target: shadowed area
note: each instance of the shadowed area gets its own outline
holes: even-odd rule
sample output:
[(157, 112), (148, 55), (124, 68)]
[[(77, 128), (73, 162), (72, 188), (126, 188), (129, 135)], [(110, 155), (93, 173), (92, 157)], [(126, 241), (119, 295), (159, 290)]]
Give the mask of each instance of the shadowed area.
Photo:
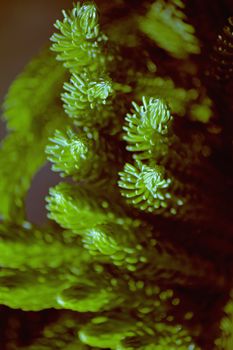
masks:
[(46, 205), (45, 198), (48, 193), (49, 188), (57, 184), (62, 180), (58, 173), (55, 173), (51, 171), (49, 162), (35, 175), (35, 176), (32, 182), (31, 187), (26, 198), (26, 205), (27, 219), (34, 224), (41, 225), (47, 222), (47, 217), (45, 205)]

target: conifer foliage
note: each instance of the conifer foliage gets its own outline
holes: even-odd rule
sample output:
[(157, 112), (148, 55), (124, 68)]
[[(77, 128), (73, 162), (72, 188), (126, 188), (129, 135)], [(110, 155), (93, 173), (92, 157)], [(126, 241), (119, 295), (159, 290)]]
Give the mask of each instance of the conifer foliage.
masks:
[[(231, 182), (229, 174), (222, 169), (219, 157), (224, 151), (222, 144), (221, 106), (210, 97), (215, 95), (199, 72), (205, 59), (201, 51), (201, 44), (180, 0), (131, 2), (115, 1), (79, 2), (69, 11), (63, 11), (63, 18), (55, 23), (55, 32), (51, 38), (51, 53), (48, 49), (31, 62), (13, 83), (5, 99), (3, 115), (8, 127), (8, 134), (2, 142), (0, 150), (0, 266), (0, 304), (6, 307), (9, 320), (13, 309), (21, 309), (25, 315), (33, 310), (43, 324), (27, 342), (8, 337), (2, 348), (29, 350), (67, 349), (158, 350), (232, 350), (233, 324), (231, 262), (233, 247), (229, 211), (226, 204)], [(48, 157), (52, 171), (59, 173), (64, 181), (49, 189), (46, 200), (49, 221), (42, 227), (37, 227), (28, 220), (24, 200), (33, 177)], [(219, 74), (223, 71), (228, 80), (232, 73), (232, 16), (214, 51), (226, 60), (213, 69)], [(56, 317), (50, 320), (42, 319), (42, 312), (54, 313)], [(133, 26), (125, 25), (125, 38), (121, 39), (122, 25), (127, 19)], [(13, 334), (9, 321), (9, 330), (6, 326), (3, 332)], [(208, 327), (212, 316), (214, 326)], [(213, 81), (220, 78), (212, 73)], [(117, 14), (112, 22), (114, 10)]]

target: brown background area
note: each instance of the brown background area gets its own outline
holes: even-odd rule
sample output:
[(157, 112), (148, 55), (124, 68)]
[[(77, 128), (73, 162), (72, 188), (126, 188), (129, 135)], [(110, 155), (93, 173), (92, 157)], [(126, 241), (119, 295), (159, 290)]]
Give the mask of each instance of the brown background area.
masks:
[[(0, 1), (0, 102), (1, 104), (10, 84), (17, 75), (30, 60), (35, 55), (36, 55), (45, 44), (49, 44), (49, 38), (54, 31), (53, 24), (57, 19), (62, 17), (60, 10), (72, 7), (72, 1), (64, 0), (16, 0), (12, 1)], [(45, 203), (44, 198), (48, 191), (48, 188), (60, 180), (58, 175), (52, 173), (48, 165), (39, 171), (33, 180), (32, 186), (28, 194), (26, 204), (27, 208), (28, 218), (35, 223), (43, 223), (46, 219), (46, 212), (44, 208)], [(3, 122), (0, 125), (0, 139), (5, 133), (5, 128)]]
[(56, 0), (52, 1), (48, 0), (15, 0), (13, 1), (0, 1), (0, 65), (0, 96), (1, 100), (13, 78), (21, 71), (24, 66), (39, 50), (44, 44), (49, 42), (49, 38), (53, 31), (53, 24), (57, 18), (61, 18), (61, 9), (72, 6), (72, 1), (62, 0)]

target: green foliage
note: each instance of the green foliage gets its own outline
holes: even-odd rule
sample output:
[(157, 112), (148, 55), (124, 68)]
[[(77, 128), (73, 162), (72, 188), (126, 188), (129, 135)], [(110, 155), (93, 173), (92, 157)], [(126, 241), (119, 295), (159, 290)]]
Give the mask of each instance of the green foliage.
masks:
[[(46, 269), (46, 272), (37, 272), (33, 269), (28, 269), (25, 271), (21, 271), (17, 269), (9, 269), (11, 270), (4, 269), (0, 278), (1, 282), (0, 293), (0, 303), (12, 308), (20, 308), (26, 311), (37, 311), (45, 308), (57, 308), (58, 304), (56, 300), (57, 293), (65, 287), (63, 286), (69, 285), (65, 271), (60, 272), (57, 270)], [(36, 295), (36, 298), (32, 297)]]
[[(33, 269), (53, 268), (56, 269), (64, 265), (69, 266), (71, 263), (78, 268), (81, 262), (88, 261), (89, 257), (88, 253), (81, 249), (80, 248), (79, 240), (67, 232), (60, 232), (56, 234), (51, 230), (40, 230), (37, 228), (32, 226), (28, 223), (25, 223), (24, 226), (0, 225), (0, 235), (1, 265), (9, 268), (23, 270), (28, 268)], [(79, 256), (79, 260), (75, 259), (78, 251)]]
[(136, 348), (142, 350), (146, 349), (147, 350), (161, 350), (169, 348), (169, 349), (174, 350), (178, 349), (183, 350), (189, 349), (190, 350), (198, 350), (199, 348), (193, 341), (186, 330), (180, 325), (166, 325), (163, 323), (157, 323), (154, 329), (148, 328), (144, 329), (146, 334), (145, 337), (138, 336), (130, 337), (126, 337), (122, 345), (117, 348), (118, 350), (125, 349), (134, 349)]
[[(198, 90), (194, 85), (191, 89), (186, 89), (176, 85), (172, 79), (168, 77), (152, 76), (149, 74), (140, 74), (137, 79), (137, 85), (136, 89), (135, 94), (137, 98), (142, 99), (143, 95), (149, 95), (153, 93), (153, 95), (158, 97), (167, 101), (171, 110), (172, 115), (175, 114), (182, 117), (187, 115), (191, 120), (198, 121), (204, 123), (208, 123), (213, 115), (212, 106), (213, 104), (211, 100), (207, 95), (206, 90), (204, 86), (198, 87)], [(201, 83), (199, 80), (198, 82), (199, 86)]]
[[(67, 350), (74, 350), (78, 348), (79, 350), (96, 349), (97, 344), (107, 343), (107, 342), (112, 344), (117, 342), (117, 338), (123, 337), (123, 329), (120, 337), (120, 323), (120, 319), (112, 320), (107, 317), (97, 317), (91, 320), (90, 324), (86, 326), (80, 332), (80, 338), (83, 338), (95, 344), (94, 347), (90, 347), (82, 343), (76, 335), (80, 327), (80, 319), (72, 315), (68, 315), (61, 317), (54, 323), (46, 327), (43, 332), (43, 336), (40, 337), (34, 345), (21, 348), (23, 350), (48, 350), (55, 346), (58, 349), (63, 349), (65, 345)], [(143, 343), (142, 337), (136, 336), (131, 336), (127, 337), (119, 343), (117, 343), (117, 350), (130, 349), (138, 348), (136, 349), (159, 350), (164, 349), (165, 345), (169, 344), (171, 347), (174, 341), (174, 350), (178, 344), (181, 350), (186, 349), (189, 345), (189, 349), (198, 350), (199, 348), (192, 344), (185, 330), (181, 328), (181, 326), (177, 325), (175, 334), (172, 327), (167, 326), (167, 330), (161, 323), (157, 327), (160, 333), (163, 326), (163, 333), (167, 335), (167, 344), (164, 341), (164, 345), (159, 345), (159, 340), (155, 343), (152, 336), (150, 340), (152, 344), (148, 344), (148, 337), (144, 337), (146, 339)], [(113, 325), (116, 325), (118, 330), (118, 337), (115, 329), (114, 338), (110, 339), (111, 335), (114, 336), (111, 332)], [(94, 333), (96, 331), (102, 336), (98, 338), (97, 343), (94, 342)], [(100, 332), (105, 325), (105, 334)], [(106, 323), (111, 320), (111, 325), (108, 327)], [(126, 319), (124, 325), (126, 327)]]
[[(118, 183), (121, 189), (121, 194), (128, 199), (128, 202), (141, 209), (151, 212), (155, 211), (158, 213), (169, 212), (173, 215), (177, 215), (177, 208), (184, 205), (185, 199), (180, 196), (176, 197), (175, 192), (182, 187), (172, 176), (167, 174), (163, 165), (160, 165), (160, 161), (165, 158), (166, 159), (169, 152), (169, 145), (171, 148), (171, 140), (169, 140), (168, 135), (171, 134), (171, 117), (169, 109), (166, 103), (159, 99), (147, 99), (144, 97), (142, 106), (140, 107), (134, 103), (136, 113), (132, 115), (127, 115), (126, 120), (129, 126), (123, 127), (127, 134), (123, 137), (129, 144), (126, 149), (132, 152), (137, 152), (132, 156), (137, 160), (134, 165), (126, 163), (124, 167), (124, 171), (119, 173), (120, 179)], [(139, 159), (143, 159), (142, 163)]]
[(64, 103), (64, 109), (68, 116), (75, 119), (75, 124), (79, 127), (86, 128), (98, 124), (102, 126), (111, 118), (113, 112), (110, 97), (113, 93), (113, 89), (111, 80), (108, 76), (106, 69), (107, 63), (113, 59), (109, 50), (109, 57), (102, 53), (107, 37), (101, 33), (99, 29), (97, 7), (92, 3), (84, 3), (82, 6), (78, 3), (74, 9), (68, 14), (63, 10), (64, 19), (63, 22), (57, 20), (55, 27), (61, 32), (53, 35), (51, 39), (54, 43), (51, 49), (57, 53), (57, 59), (64, 62), (64, 66), (70, 70), (71, 74), (70, 83), (65, 83), (64, 88), (65, 92), (61, 96)]
[(143, 211), (159, 214), (165, 217), (178, 217), (184, 220), (203, 217), (202, 211), (208, 200), (206, 196), (195, 188), (190, 181), (189, 183), (180, 179), (180, 174), (184, 174), (195, 177), (195, 166), (197, 168), (203, 159), (202, 149), (204, 141), (200, 134), (193, 134), (188, 141), (184, 142), (175, 132), (173, 124), (174, 119), (171, 116), (169, 108), (164, 100), (142, 97), (143, 103), (141, 107), (134, 103), (135, 114), (127, 114), (125, 120), (127, 125), (122, 127), (125, 132), (123, 138), (127, 143), (126, 149), (132, 153), (135, 160), (134, 164), (129, 163), (125, 163), (123, 171), (119, 172), (120, 180), (118, 184), (121, 190), (122, 196), (126, 198), (128, 203)]
[[(70, 83), (65, 83), (63, 88), (67, 91), (61, 95), (64, 102), (64, 108), (66, 113), (71, 117), (76, 119), (76, 124), (79, 126), (85, 126), (92, 125), (96, 123), (102, 123), (105, 119), (109, 118), (109, 108), (111, 108), (111, 104), (108, 99), (112, 92), (112, 88), (111, 83), (108, 79), (100, 76), (100, 78), (96, 77), (97, 76), (92, 77), (90, 73), (86, 70), (79, 75), (72, 74)], [(86, 111), (85, 115), (82, 114)]]
[(71, 175), (77, 178), (81, 179), (85, 177), (91, 170), (91, 161), (95, 161), (95, 155), (91, 148), (93, 148), (91, 144), (91, 140), (89, 140), (83, 135), (78, 135), (71, 130), (73, 129), (68, 129), (66, 133), (56, 130), (53, 138), (49, 138), (52, 144), (46, 147), (46, 152), (48, 155), (48, 159), (53, 163), (52, 170), (55, 171), (61, 172), (61, 176), (66, 176)]
[[(21, 219), (20, 216), (24, 217), (23, 208), (23, 199), (29, 189), (33, 177), (38, 170), (45, 162), (44, 148), (47, 142), (48, 137), (55, 127), (59, 127), (63, 122), (63, 112), (59, 104), (57, 106), (56, 101), (61, 89), (62, 80), (64, 77), (64, 70), (60, 65), (54, 64), (54, 58), (46, 51), (28, 65), (23, 73), (17, 78), (10, 88), (5, 100), (3, 115), (7, 122), (8, 129), (11, 130), (6, 138), (2, 141), (0, 151), (0, 160), (1, 164), (0, 173), (0, 214), (7, 219), (14, 213), (16, 207), (19, 215), (16, 220)], [(22, 153), (24, 156), (24, 162), (22, 162)]]
[[(87, 229), (82, 234), (82, 241), (84, 246), (92, 256), (106, 262), (111, 262), (122, 271), (127, 270), (135, 273), (139, 277), (147, 281), (156, 276), (159, 279), (166, 280), (170, 277), (180, 285), (185, 285), (192, 274), (192, 284), (203, 283), (203, 276), (206, 276), (204, 284), (212, 285), (212, 284), (221, 286), (224, 282), (217, 274), (212, 265), (207, 261), (196, 256), (191, 262), (186, 252), (181, 249), (166, 242), (161, 242), (159, 235), (152, 230), (152, 228), (144, 223), (134, 222), (134, 226), (127, 229), (121, 225), (113, 224), (98, 225), (93, 228)], [(147, 266), (150, 261), (150, 268)]]
[(45, 151), (47, 154), (47, 159), (52, 162), (52, 170), (60, 173), (62, 177), (72, 176), (75, 181), (82, 181), (90, 183), (94, 186), (98, 183), (98, 187), (102, 182), (102, 185), (107, 182), (112, 182), (112, 178), (116, 177), (113, 170), (108, 166), (110, 162), (118, 162), (117, 158), (118, 154), (114, 155), (114, 145), (109, 142), (98, 133), (97, 130), (88, 130), (88, 132), (81, 131), (73, 128), (68, 128), (64, 131), (56, 130), (53, 136), (49, 138), (50, 142), (46, 147)]
[(77, 233), (81, 234), (82, 230), (102, 224), (113, 222), (123, 225), (130, 225), (133, 220), (127, 217), (118, 205), (111, 204), (107, 195), (99, 195), (100, 191), (97, 192), (95, 186), (91, 192), (91, 185), (86, 189), (83, 185), (83, 189), (78, 186), (73, 186), (66, 183), (61, 183), (50, 190), (50, 195), (47, 199), (48, 203), (47, 207), (49, 211), (49, 217), (57, 222), (64, 228), (70, 229)]
[(79, 333), (80, 339), (85, 343), (91, 346), (96, 346), (101, 348), (105, 348), (121, 350), (126, 349), (133, 349), (162, 350), (168, 347), (172, 350), (176, 350), (178, 345), (180, 350), (190, 349), (195, 350), (199, 349), (192, 343), (192, 339), (180, 325), (173, 326), (165, 325), (162, 323), (157, 323), (153, 326), (148, 326), (142, 321), (135, 322), (130, 316), (119, 316), (113, 315), (116, 317), (105, 317), (92, 319), (91, 322), (82, 328)]
[(117, 307), (123, 303), (127, 297), (127, 290), (122, 290), (116, 283), (112, 285), (107, 278), (107, 274), (106, 273), (99, 276), (102, 280), (97, 280), (98, 276), (93, 275), (93, 279), (91, 281), (90, 276), (85, 282), (85, 279), (79, 284), (66, 289), (59, 295), (57, 301), (61, 307), (80, 312), (95, 312), (107, 310)]
[(83, 344), (76, 335), (77, 331), (80, 326), (80, 318), (69, 315), (65, 316), (61, 316), (56, 322), (49, 325), (43, 330), (43, 334), (36, 340), (35, 344), (23, 347), (19, 347), (19, 349), (24, 350), (50, 350), (54, 348), (61, 350), (65, 348), (68, 350), (86, 350), (91, 349)]
[(154, 2), (149, 9), (145, 17), (139, 18), (139, 26), (142, 31), (155, 41), (158, 46), (166, 50), (173, 57), (182, 59), (186, 58), (188, 54), (198, 54), (200, 51), (198, 41), (194, 35), (194, 28), (186, 22), (187, 18), (183, 12), (184, 5), (181, 0), (170, 1), (168, 4), (162, 0)]
[(48, 114), (49, 110), (53, 107), (61, 90), (62, 82), (65, 76), (65, 69), (59, 64), (54, 63), (54, 56), (47, 51), (49, 50), (44, 50), (40, 55), (32, 60), (25, 68), (23, 72), (16, 79), (12, 84), (6, 96), (3, 106), (3, 116), (7, 123), (8, 129), (19, 133), (22, 135), (26, 135), (30, 131), (37, 135), (41, 129), (50, 118)]
[(232, 301), (233, 296), (233, 292), (231, 291), (229, 300), (225, 306), (224, 309), (224, 316), (222, 319), (220, 323), (220, 334), (219, 338), (216, 339), (215, 344), (215, 349), (218, 350), (228, 350), (232, 349), (233, 343), (233, 331), (232, 333), (233, 325), (233, 299)]
[[(103, 78), (96, 82), (88, 76), (88, 72), (86, 71), (81, 78), (75, 74), (73, 74), (71, 80), (71, 84), (66, 83), (64, 86), (68, 93), (63, 94), (63, 100), (66, 104), (68, 109), (67, 112), (72, 117), (77, 114), (77, 110), (88, 109), (93, 109), (99, 105), (106, 104), (106, 99), (111, 92), (111, 86), (110, 82), (106, 81), (105, 82)], [(70, 109), (73, 102), (75, 105), (73, 110)]]
[[(150, 237), (150, 230), (144, 227), (137, 227), (136, 221), (134, 227), (128, 229), (123, 226), (119, 224), (112, 224), (98, 225), (85, 231), (83, 234), (83, 240), (84, 246), (92, 255), (96, 256), (100, 256), (109, 257), (111, 262), (116, 266), (125, 268), (130, 271), (134, 271), (142, 266), (148, 260), (146, 251), (140, 243), (139, 237), (136, 235), (135, 231), (139, 231), (144, 230), (144, 235)], [(148, 233), (145, 231), (148, 230)]]
[[(121, 181), (119, 181), (119, 185), (122, 189), (121, 194), (130, 200), (129, 201), (134, 205), (137, 206), (142, 210), (152, 211), (159, 208), (167, 208), (167, 203), (172, 196), (169, 192), (169, 188), (171, 184), (171, 179), (166, 179), (164, 175), (164, 170), (161, 166), (156, 166), (150, 167), (138, 161), (136, 167), (130, 164), (126, 164), (124, 168), (124, 172), (120, 172)], [(180, 205), (183, 204), (181, 200)]]
[(165, 154), (167, 154), (168, 142), (165, 135), (168, 133), (169, 124), (171, 117), (168, 107), (165, 102), (159, 99), (150, 98), (148, 99), (144, 97), (142, 99), (143, 105), (139, 107), (136, 103), (132, 103), (136, 112), (132, 115), (128, 114), (126, 118), (128, 125), (122, 128), (127, 132), (123, 139), (130, 144), (125, 148), (132, 152), (142, 152), (135, 155), (135, 159), (149, 159), (153, 157), (158, 158), (162, 157)]
[(58, 53), (57, 59), (64, 62), (65, 67), (77, 71), (79, 67), (90, 66), (95, 60), (95, 65), (92, 64), (93, 70), (102, 65), (105, 58), (100, 52), (99, 42), (106, 40), (104, 36), (99, 33), (98, 16), (96, 6), (92, 3), (87, 3), (82, 6), (78, 3), (69, 14), (63, 11), (64, 20), (62, 21), (56, 20), (55, 28), (59, 30), (61, 34), (55, 33), (51, 39), (54, 43), (52, 47), (52, 50)]
[[(53, 110), (48, 111), (48, 116), (52, 117), (52, 121), (50, 122), (41, 129), (41, 134), (37, 135), (30, 134), (26, 135), (20, 132), (11, 132), (2, 142), (0, 152), (0, 160), (1, 164), (0, 173), (0, 193), (1, 197), (0, 206), (0, 212), (3, 217), (7, 219), (14, 215), (14, 211), (18, 208), (18, 219), (21, 220), (24, 216), (24, 203), (23, 199), (29, 189), (33, 177), (40, 168), (45, 164), (46, 158), (44, 153), (44, 149), (48, 139), (48, 137), (53, 129), (61, 125), (64, 115), (58, 107)], [(22, 154), (24, 154), (24, 160), (28, 166), (26, 168), (24, 162), (22, 162)], [(20, 211), (23, 213), (21, 218)]]
[(132, 332), (136, 327), (133, 323), (133, 320), (128, 317), (124, 317), (112, 318), (104, 317), (98, 318), (98, 317), (91, 320), (91, 322), (82, 328), (79, 333), (79, 336), (82, 342), (91, 346), (96, 346), (100, 348), (104, 348), (117, 349), (119, 342)]
[(113, 220), (115, 218), (113, 213), (108, 213), (108, 204), (103, 201), (101, 206), (101, 200), (94, 200), (91, 195), (91, 199), (81, 188), (74, 188), (74, 186), (65, 183), (61, 183), (54, 188), (50, 189), (50, 197), (47, 198), (48, 203), (47, 207), (50, 213), (49, 217), (59, 223), (62, 227), (72, 229), (73, 231), (78, 233), (84, 229), (88, 228), (93, 225), (97, 225), (106, 222), (108, 218)]
[[(51, 230), (39, 230), (26, 223), (24, 227), (12, 225), (1, 225), (0, 229), (1, 267), (2, 265), (0, 280), (0, 299), (2, 304), (7, 305), (13, 308), (21, 308), (24, 310), (39, 310), (51, 307), (59, 308), (59, 304), (57, 301), (58, 293), (64, 289), (77, 282), (78, 275), (70, 270), (71, 263), (74, 269), (78, 270), (84, 274), (88, 264), (90, 261), (90, 257), (87, 251), (82, 250), (78, 240), (67, 232), (55, 234)], [(33, 297), (37, 294), (38, 298)], [(77, 253), (79, 257), (77, 260)]]
[[(44, 147), (44, 142), (36, 143), (34, 138), (11, 134), (4, 141), (1, 148), (0, 157), (1, 166), (0, 171), (0, 193), (1, 197), (0, 206), (0, 214), (6, 219), (12, 216), (15, 208), (19, 208), (17, 220), (21, 218), (19, 217), (25, 213), (20, 214), (20, 208), (22, 211), (23, 203), (23, 198), (30, 187), (32, 178), (38, 169), (43, 165), (45, 158), (43, 153)], [(25, 169), (25, 164), (21, 162), (22, 153), (24, 154), (24, 158), (28, 165)]]
[[(70, 349), (157, 350), (199, 350), (198, 344), (205, 344), (205, 327), (217, 298), (225, 293), (230, 284), (220, 260), (224, 253), (221, 246), (231, 248), (227, 216), (222, 216), (221, 200), (228, 191), (230, 181), (221, 167), (224, 150), (214, 123), (216, 107), (209, 96), (215, 96), (206, 86), (201, 74), (203, 57), (192, 58), (201, 51), (192, 26), (188, 22), (183, 4), (180, 0), (135, 2), (133, 8), (124, 1), (109, 1), (98, 2), (103, 16), (101, 22), (96, 5), (91, 2), (77, 3), (71, 11), (63, 11), (64, 19), (56, 21), (55, 28), (59, 31), (52, 36), (52, 49), (57, 55), (57, 60), (46, 51), (30, 63), (9, 89), (4, 105), (4, 116), (9, 132), (3, 141), (0, 152), (0, 211), (3, 221), (0, 225), (0, 303), (10, 308), (32, 311), (55, 309), (56, 320), (44, 320), (43, 331), (26, 344), (15, 344), (13, 339), (9, 347), (27, 350)], [(28, 223), (24, 209), (24, 200), (33, 177), (47, 159), (55, 172), (59, 172), (64, 181), (51, 188), (46, 198), (49, 221), (42, 229)], [(222, 334), (216, 341), (216, 350), (231, 350), (232, 334), (232, 304), (231, 299), (225, 308), (226, 314), (220, 325)], [(223, 56), (229, 53), (231, 19), (221, 41)], [(103, 34), (100, 23), (108, 35)], [(167, 50), (167, 56), (160, 48)]]

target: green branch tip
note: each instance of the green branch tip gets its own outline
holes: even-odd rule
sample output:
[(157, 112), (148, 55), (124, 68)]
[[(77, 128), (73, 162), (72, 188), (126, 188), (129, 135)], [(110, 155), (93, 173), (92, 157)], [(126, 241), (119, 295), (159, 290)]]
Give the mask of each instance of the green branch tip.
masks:
[(52, 170), (57, 172), (61, 172), (61, 176), (68, 176), (70, 175), (80, 179), (86, 176), (91, 170), (91, 162), (94, 158), (92, 142), (84, 134), (80, 133), (75, 133), (72, 129), (68, 128), (66, 133), (58, 130), (56, 130), (54, 136), (50, 138), (51, 144), (47, 145), (46, 150), (45, 150), (48, 155), (48, 160), (53, 163)]
[[(100, 58), (101, 52), (100, 54), (99, 41), (106, 41), (106, 37), (100, 34), (99, 29), (97, 7), (92, 3), (88, 2), (81, 5), (79, 2), (70, 13), (63, 11), (64, 21), (57, 20), (54, 27), (61, 32), (52, 35), (51, 40), (53, 43), (51, 49), (57, 53), (57, 59), (63, 61), (66, 68), (70, 69), (72, 71), (77, 71), (79, 67), (83, 67), (91, 64), (95, 59), (97, 66), (104, 57)], [(99, 57), (99, 62), (97, 62)]]
[(140, 106), (133, 102), (134, 112), (133, 114), (127, 114), (126, 119), (126, 125), (122, 128), (125, 132), (123, 138), (128, 144), (126, 148), (132, 152), (137, 152), (134, 156), (137, 159), (149, 159), (154, 157), (158, 157), (168, 152), (168, 142), (166, 136), (168, 134), (171, 127), (172, 118), (170, 113), (170, 109), (165, 101), (161, 99), (143, 97), (142, 100), (143, 104)]
[(160, 166), (155, 165), (152, 167), (146, 165), (137, 160), (135, 166), (127, 163), (124, 168), (124, 171), (119, 173), (121, 179), (118, 183), (121, 189), (121, 194), (131, 203), (142, 210), (151, 211), (161, 208), (166, 208), (167, 204), (166, 203), (167, 199), (170, 198), (169, 188), (171, 185), (171, 179), (166, 179), (164, 175), (164, 168)]

